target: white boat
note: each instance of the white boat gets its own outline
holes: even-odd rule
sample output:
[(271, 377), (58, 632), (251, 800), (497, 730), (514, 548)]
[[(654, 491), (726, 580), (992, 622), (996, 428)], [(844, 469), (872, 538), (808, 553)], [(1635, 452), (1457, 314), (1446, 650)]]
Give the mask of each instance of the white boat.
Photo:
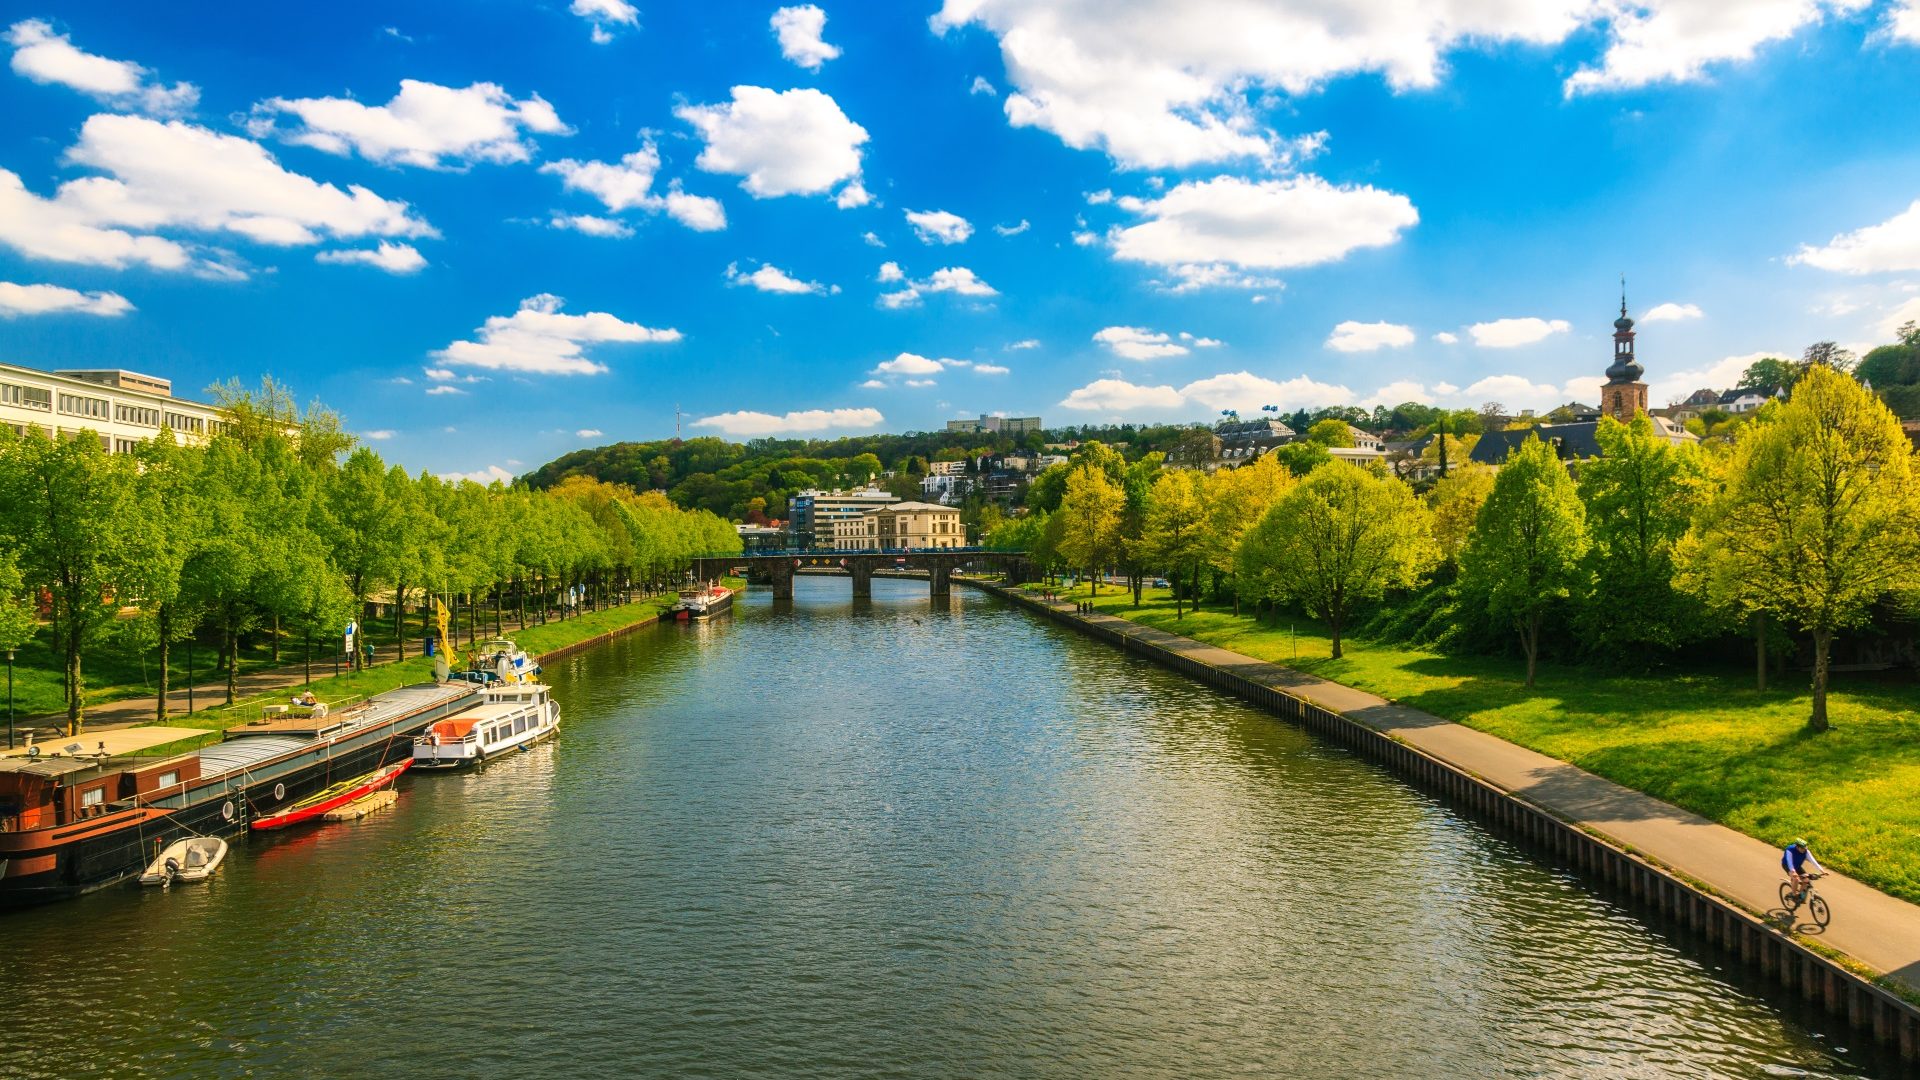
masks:
[(560, 718), (558, 705), (551, 700), (549, 686), (532, 682), (489, 685), (481, 690), (482, 703), (435, 723), (413, 741), (413, 766), (423, 769), (454, 769), (471, 766), (513, 751), (530, 747), (556, 734)]
[(228, 849), (227, 841), (219, 838), (194, 836), (181, 839), (166, 847), (139, 878), (140, 884), (166, 886), (176, 882), (186, 883), (204, 881), (212, 875), (226, 856)]
[(542, 668), (510, 639), (497, 638), (483, 641), (472, 647), (467, 671), (457, 676), (463, 680), (478, 683), (484, 686), (526, 684), (536, 682)]
[(680, 592), (678, 602), (668, 609), (668, 618), (674, 621), (704, 620), (729, 609), (733, 599), (733, 590), (715, 583), (710, 585), (703, 584)]

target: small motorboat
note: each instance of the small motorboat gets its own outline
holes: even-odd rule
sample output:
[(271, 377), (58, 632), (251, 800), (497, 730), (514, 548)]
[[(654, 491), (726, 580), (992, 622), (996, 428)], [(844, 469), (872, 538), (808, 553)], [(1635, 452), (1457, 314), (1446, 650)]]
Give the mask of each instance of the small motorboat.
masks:
[(193, 836), (181, 839), (166, 847), (139, 878), (140, 885), (166, 887), (176, 882), (187, 883), (207, 880), (218, 868), (229, 850), (226, 840), (214, 837)]
[(313, 819), (388, 786), (414, 763), (411, 757), (373, 772), (340, 782), (295, 803), (279, 813), (257, 819), (250, 823), (250, 829), (257, 831), (273, 830)]

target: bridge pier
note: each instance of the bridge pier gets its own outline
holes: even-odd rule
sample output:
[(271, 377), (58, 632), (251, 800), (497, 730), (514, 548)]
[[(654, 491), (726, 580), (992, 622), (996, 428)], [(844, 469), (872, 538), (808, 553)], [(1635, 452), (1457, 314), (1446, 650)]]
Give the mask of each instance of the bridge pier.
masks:
[(872, 578), (874, 563), (867, 559), (851, 558), (847, 560), (847, 568), (852, 578), (852, 597), (857, 598), (872, 598)]
[(951, 595), (951, 564), (943, 560), (931, 560), (929, 566), (930, 596), (938, 598)]
[(794, 568), (791, 561), (784, 559), (767, 560), (769, 577), (772, 587), (772, 595), (775, 600), (792, 601), (794, 594)]

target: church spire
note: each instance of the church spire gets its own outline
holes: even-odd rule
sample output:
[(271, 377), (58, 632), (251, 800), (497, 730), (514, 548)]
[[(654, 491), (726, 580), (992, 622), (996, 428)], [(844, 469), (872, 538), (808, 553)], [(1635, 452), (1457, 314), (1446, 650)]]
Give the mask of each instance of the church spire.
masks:
[(1627, 309), (1626, 286), (1624, 273), (1620, 275), (1621, 285), (1621, 299), (1620, 314), (1623, 319), (1627, 316)]
[(1634, 338), (1634, 322), (1627, 313), (1624, 273), (1621, 277), (1621, 305), (1619, 318), (1615, 322), (1613, 361), (1606, 370), (1607, 382), (1602, 389), (1602, 412), (1624, 422), (1648, 408), (1646, 385), (1641, 380), (1644, 372), (1635, 355)]

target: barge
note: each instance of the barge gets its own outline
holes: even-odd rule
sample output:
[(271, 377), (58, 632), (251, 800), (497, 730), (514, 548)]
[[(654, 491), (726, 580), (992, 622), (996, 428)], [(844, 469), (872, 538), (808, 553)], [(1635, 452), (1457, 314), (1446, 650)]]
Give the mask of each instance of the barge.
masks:
[(69, 898), (135, 878), (169, 845), (190, 836), (230, 836), (247, 832), (251, 822), (271, 817), (337, 783), (412, 758), (413, 737), (437, 721), (467, 708), (480, 693), (472, 682), (403, 686), (331, 715), (275, 719), (228, 730), (222, 742), (167, 757), (54, 754), (0, 758), (0, 910)]
[(730, 610), (734, 595), (733, 590), (715, 583), (710, 585), (705, 584), (680, 591), (678, 602), (668, 609), (668, 618), (673, 621), (703, 620)]

